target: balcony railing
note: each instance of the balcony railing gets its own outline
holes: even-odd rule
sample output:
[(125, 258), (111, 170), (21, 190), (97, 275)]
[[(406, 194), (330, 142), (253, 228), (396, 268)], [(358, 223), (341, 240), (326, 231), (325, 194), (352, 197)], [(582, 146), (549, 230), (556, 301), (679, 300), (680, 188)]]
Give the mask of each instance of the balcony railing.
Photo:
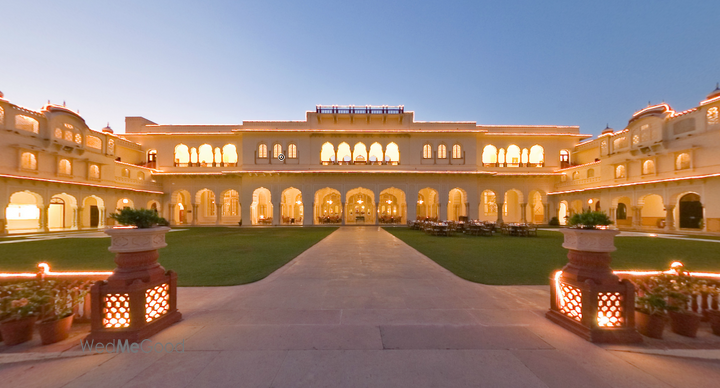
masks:
[(321, 114), (404, 114), (404, 106), (371, 106), (357, 107), (352, 105), (346, 106), (337, 106), (339, 105), (326, 106), (316, 105), (316, 113)]

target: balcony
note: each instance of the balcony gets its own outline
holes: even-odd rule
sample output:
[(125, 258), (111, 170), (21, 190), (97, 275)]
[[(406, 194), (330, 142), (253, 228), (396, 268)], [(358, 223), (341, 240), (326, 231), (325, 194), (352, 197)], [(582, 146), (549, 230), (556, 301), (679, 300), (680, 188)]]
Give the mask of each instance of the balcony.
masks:
[(404, 114), (404, 106), (372, 106), (368, 105), (363, 107), (357, 107), (353, 105), (343, 106), (336, 105), (328, 106), (316, 105), (316, 114), (355, 114), (372, 115), (395, 114)]

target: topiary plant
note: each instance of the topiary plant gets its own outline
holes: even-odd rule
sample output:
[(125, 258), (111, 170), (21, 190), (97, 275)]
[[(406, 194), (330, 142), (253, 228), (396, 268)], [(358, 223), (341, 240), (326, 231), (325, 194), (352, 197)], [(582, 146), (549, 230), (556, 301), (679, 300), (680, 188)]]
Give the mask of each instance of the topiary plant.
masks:
[(552, 217), (549, 221), (548, 225), (549, 224), (551, 226), (559, 226), (560, 224), (558, 217)]
[(613, 224), (609, 217), (604, 212), (600, 211), (592, 211), (588, 210), (581, 213), (577, 213), (573, 215), (568, 221), (568, 226), (581, 229), (598, 229), (598, 226), (607, 226)]
[(112, 218), (122, 225), (131, 226), (135, 226), (138, 228), (150, 228), (157, 225), (162, 226), (166, 226), (170, 224), (166, 219), (159, 216), (156, 211), (147, 209), (134, 209), (127, 207), (121, 210), (117, 213), (111, 214), (111, 218)]

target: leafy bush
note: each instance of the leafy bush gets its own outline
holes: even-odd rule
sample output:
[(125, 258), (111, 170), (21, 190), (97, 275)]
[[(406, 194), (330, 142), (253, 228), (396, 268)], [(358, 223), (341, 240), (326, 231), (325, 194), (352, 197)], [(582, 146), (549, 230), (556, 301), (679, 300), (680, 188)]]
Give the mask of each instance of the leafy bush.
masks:
[(131, 226), (135, 226), (138, 228), (150, 228), (157, 225), (162, 226), (166, 226), (170, 223), (165, 219), (159, 216), (156, 211), (148, 209), (140, 209), (124, 208), (117, 213), (111, 214), (111, 218), (112, 218), (122, 225)]
[(552, 226), (559, 226), (560, 224), (558, 217), (552, 217), (549, 221), (549, 225)]
[(575, 228), (584, 229), (598, 229), (598, 226), (607, 226), (613, 223), (608, 216), (604, 212), (600, 211), (592, 211), (588, 210), (581, 213), (577, 213), (573, 215), (568, 221), (568, 225)]
[(12, 321), (34, 316), (46, 321), (50, 321), (63, 318), (72, 314), (74, 306), (81, 302), (93, 283), (89, 281), (78, 281), (34, 280), (0, 285), (0, 321)]

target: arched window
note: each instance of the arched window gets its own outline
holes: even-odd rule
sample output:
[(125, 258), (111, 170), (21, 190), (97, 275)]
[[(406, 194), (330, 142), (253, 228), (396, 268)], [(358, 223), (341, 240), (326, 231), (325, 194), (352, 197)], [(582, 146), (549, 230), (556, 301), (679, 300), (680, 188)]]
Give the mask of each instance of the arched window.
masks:
[(489, 190), (485, 190), (482, 194), (483, 208), (485, 216), (491, 216), (497, 214), (497, 209), (496, 196), (494, 192)]
[(647, 160), (643, 162), (643, 175), (648, 175), (655, 174), (655, 168), (654, 161), (650, 160)]
[(617, 165), (615, 169), (615, 178), (625, 178), (626, 176), (626, 170), (624, 165)]
[(208, 144), (202, 144), (198, 149), (198, 160), (202, 167), (212, 166), (214, 156), (212, 147)]
[(682, 153), (677, 156), (676, 161), (676, 170), (680, 170), (689, 169), (690, 167), (690, 157), (688, 153)]
[(572, 180), (578, 180), (579, 178), (579, 173), (580, 172), (576, 171), (572, 173)]
[(223, 148), (222, 152), (223, 156), (223, 164), (226, 166), (236, 166), (237, 164), (238, 158), (235, 145), (231, 144), (226, 144)]
[(368, 155), (368, 159), (371, 163), (376, 164), (381, 164), (384, 158), (381, 144), (377, 142), (374, 142), (370, 147)]
[(188, 146), (180, 144), (175, 147), (174, 158), (176, 167), (187, 167), (190, 161), (190, 158)]
[(296, 159), (297, 157), (297, 148), (296, 144), (292, 143), (291, 142), (288, 146), (288, 153), (287, 157), (290, 159)]
[(359, 142), (355, 144), (353, 152), (353, 160), (358, 163), (365, 163), (367, 160), (367, 150), (365, 144), (361, 142)]
[[(15, 115), (15, 124), (16, 128), (22, 130), (32, 132), (38, 134), (39, 132), (39, 125), (38, 121), (33, 118), (27, 116), (21, 115)], [(72, 142), (72, 137), (68, 140)]]
[(331, 143), (327, 142), (322, 145), (321, 152), (321, 163), (325, 165), (331, 164), (331, 163), (335, 161), (335, 156), (336, 158), (334, 147)]
[(587, 172), (587, 178), (590, 178), (594, 177), (595, 173), (594, 169), (588, 169)]
[(456, 144), (453, 145), (452, 152), (452, 158), (454, 159), (458, 159), (462, 158), (462, 150), (461, 145), (456, 143)]
[(542, 146), (538, 145), (535, 145), (530, 148), (529, 159), (530, 166), (542, 167), (544, 164), (544, 150)]
[(282, 145), (278, 143), (275, 143), (273, 146), (273, 158), (276, 159), (278, 158), (281, 153), (282, 155)]
[(340, 163), (348, 164), (350, 162), (352, 158), (349, 144), (345, 142), (343, 142), (338, 146), (337, 155), (337, 161)]
[(193, 146), (190, 150), (190, 161), (191, 165), (195, 165), (195, 166), (199, 165), (198, 160), (198, 152), (196, 148), (194, 147)]
[[(157, 159), (157, 151), (155, 150), (149, 150), (147, 154), (147, 161), (148, 167), (154, 168), (156, 167)], [(89, 136), (88, 139), (90, 138)]]
[(497, 150), (495, 146), (491, 145), (486, 145), (483, 150), (482, 157), (482, 162), (485, 167), (494, 167), (497, 163)]
[(130, 176), (130, 172), (129, 169), (126, 168), (121, 171), (121, 173), (122, 177), (127, 178), (131, 177)]
[(432, 159), (432, 148), (431, 144), (428, 143), (423, 146), (423, 158), (426, 159)]
[(446, 159), (447, 157), (447, 148), (445, 144), (441, 144), (438, 146), (437, 157), (439, 159)]
[(560, 162), (561, 168), (569, 167), (570, 163), (570, 154), (568, 150), (561, 150), (560, 153)]
[(142, 172), (138, 172), (138, 180), (143, 181), (145, 180), (145, 174)]
[(265, 143), (260, 143), (258, 146), (257, 154), (257, 158), (264, 159), (265, 159), (268, 157), (268, 153), (267, 146)]
[(100, 170), (98, 165), (95, 165), (93, 164), (89, 166), (89, 178), (94, 179), (99, 179), (100, 177)]
[(70, 161), (66, 159), (61, 159), (59, 163), (59, 165), (58, 170), (59, 174), (68, 175), (72, 175), (72, 166)]
[(519, 147), (515, 145), (510, 145), (507, 150), (506, 159), (508, 167), (519, 167), (521, 160), (521, 152)]
[(391, 164), (395, 165), (399, 164), (400, 155), (399, 154), (399, 148), (397, 144), (393, 142), (390, 142), (386, 147), (385, 157), (385, 161)]
[(24, 152), (21, 156), (21, 166), (23, 169), (32, 170), (37, 170), (37, 159), (35, 154), (31, 152)]
[(627, 206), (623, 203), (618, 203), (618, 206), (616, 212), (616, 219), (619, 220), (626, 220), (627, 218)]
[(223, 195), (223, 216), (238, 216), (238, 211), (239, 195), (237, 191), (233, 190), (227, 190)]

